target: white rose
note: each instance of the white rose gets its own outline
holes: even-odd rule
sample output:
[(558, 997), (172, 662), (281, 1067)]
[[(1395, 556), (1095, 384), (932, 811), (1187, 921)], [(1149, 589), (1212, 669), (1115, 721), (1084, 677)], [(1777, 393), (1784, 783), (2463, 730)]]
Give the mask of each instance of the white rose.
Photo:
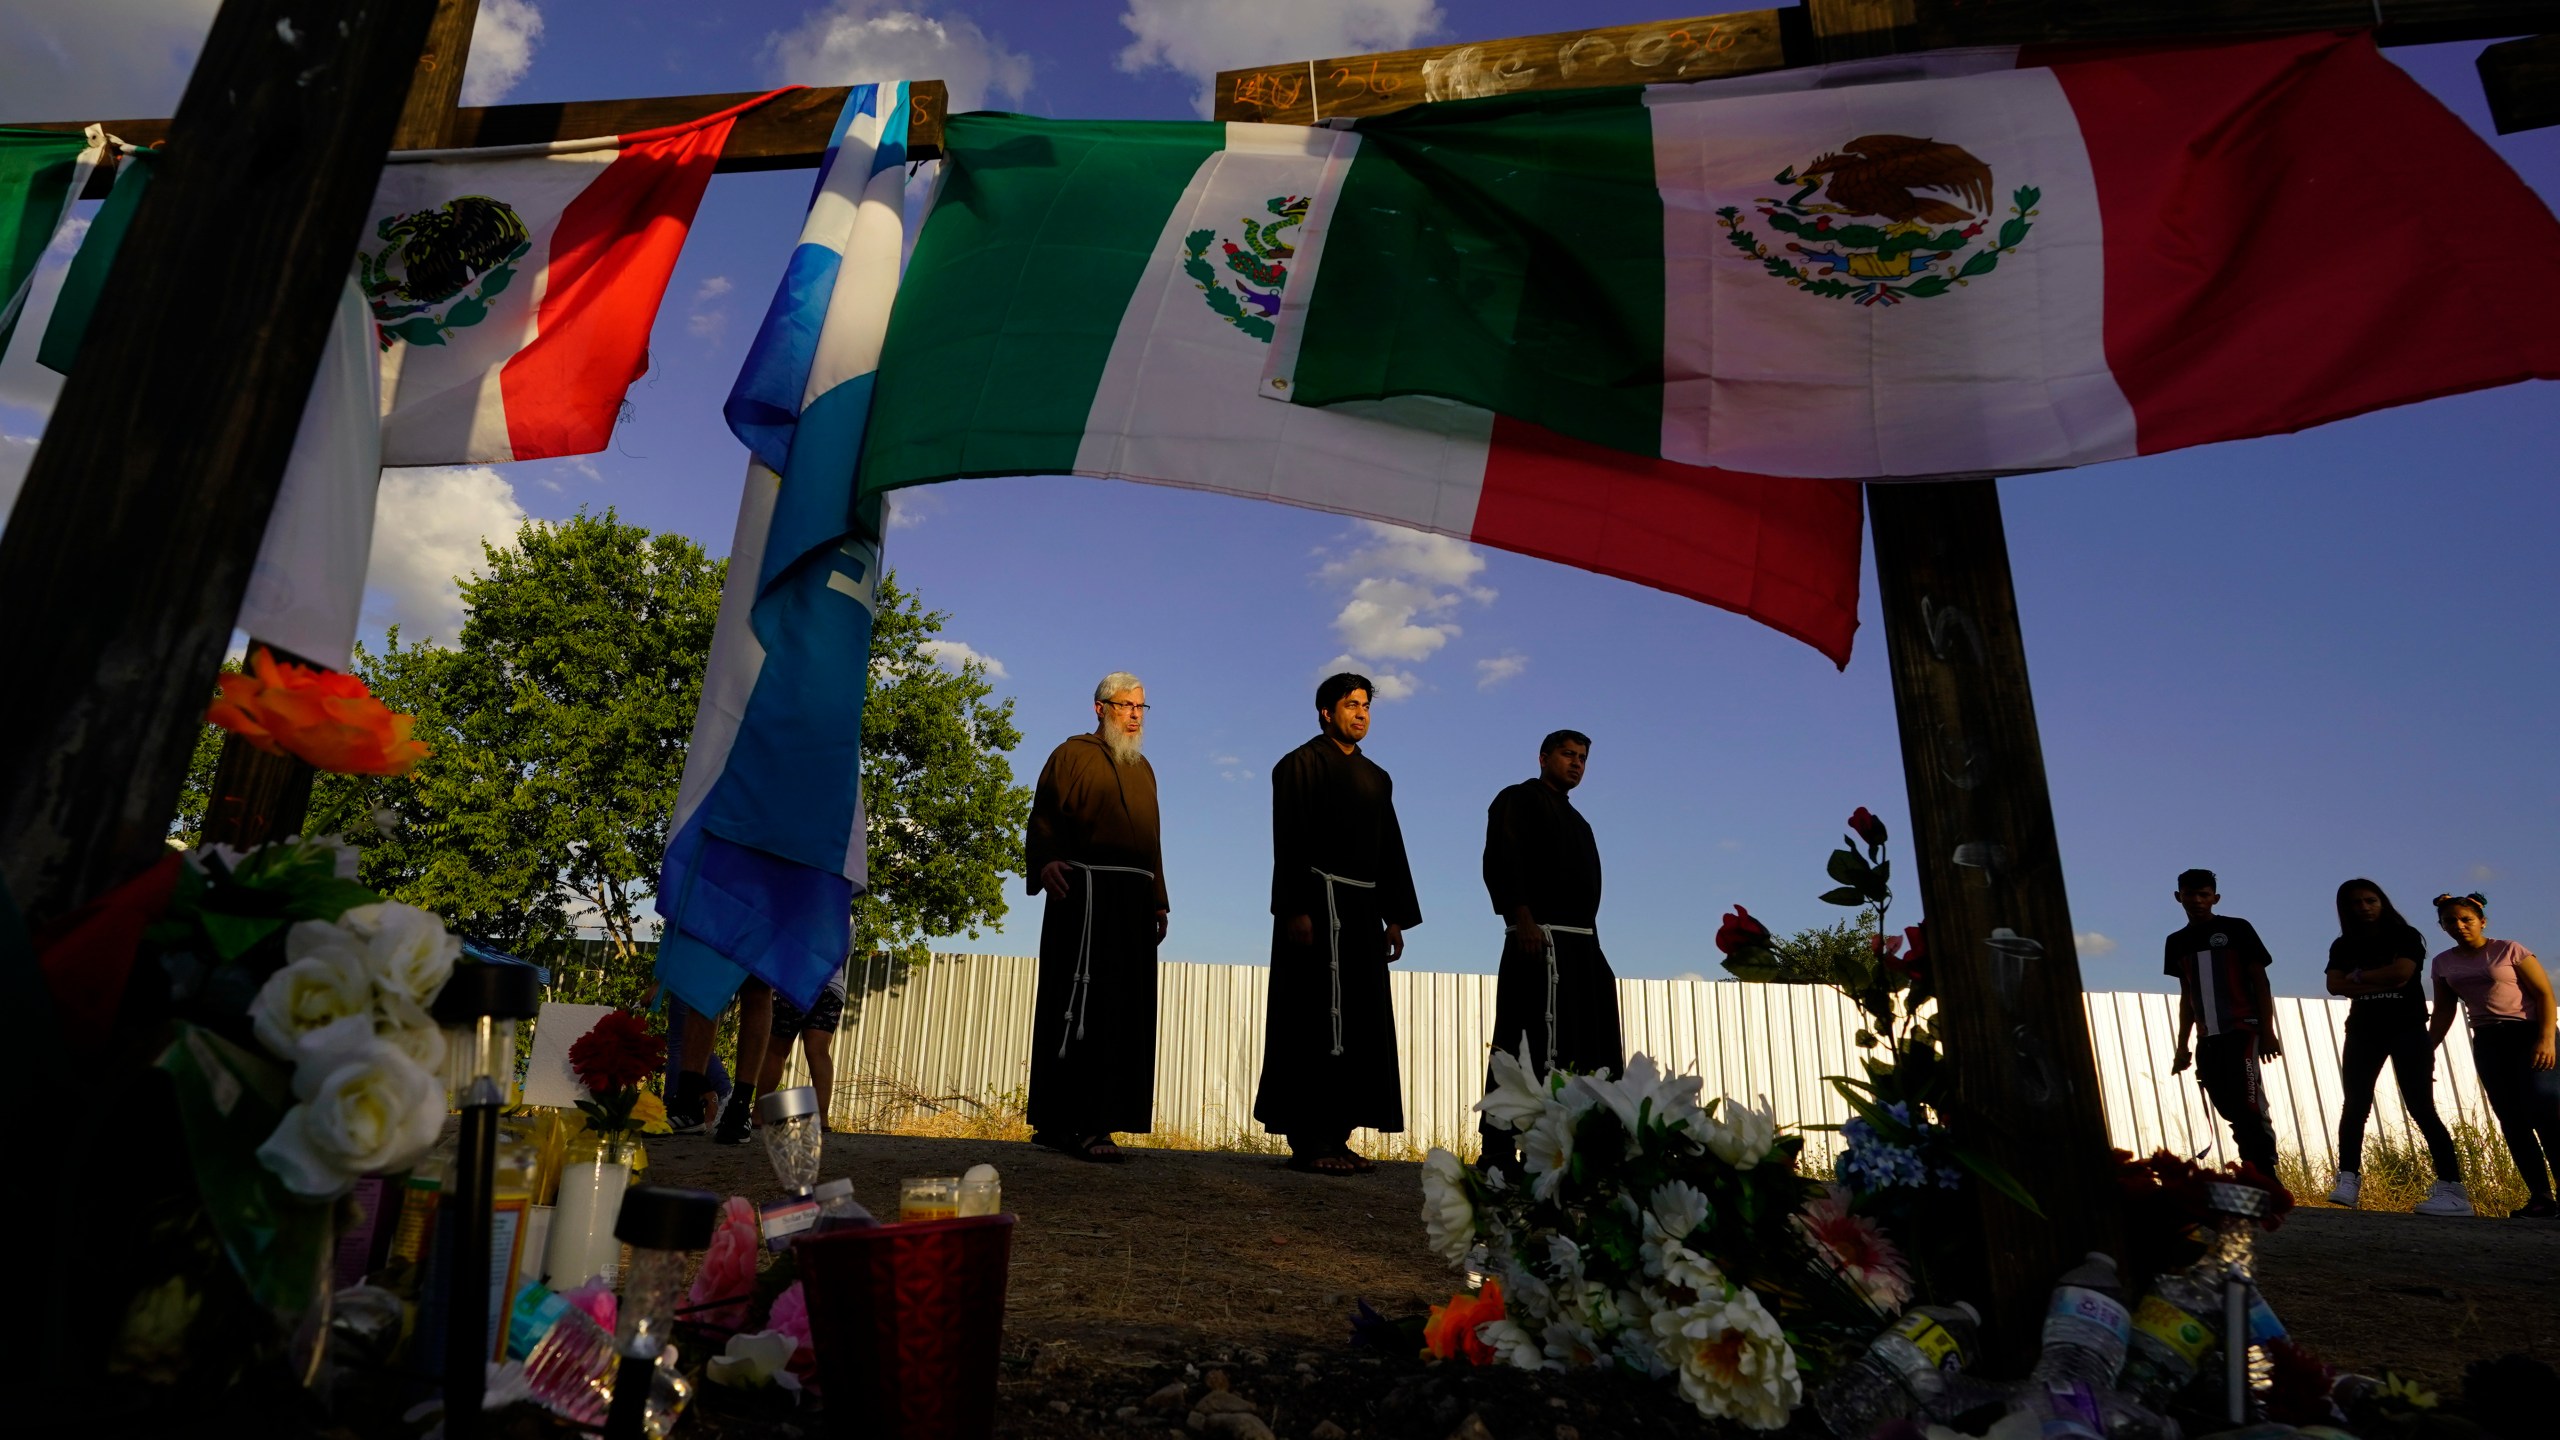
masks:
[(278, 1058), (294, 1061), (301, 1037), (352, 1016), (370, 1016), (374, 1005), (373, 983), (360, 953), (335, 927), (319, 922), (301, 922), (287, 932), (287, 964), (268, 977), (248, 1009), (259, 1040)]
[(299, 1100), (256, 1154), (295, 1193), (316, 1198), (343, 1194), (362, 1174), (407, 1169), (434, 1144), (446, 1113), (444, 1085), (394, 1045), (374, 1036), (370, 1015), (348, 1017), (302, 1037), (293, 1088)]
[(1422, 1169), (1423, 1208), (1422, 1213), (1431, 1250), (1454, 1263), (1462, 1261), (1476, 1239), (1475, 1211), (1467, 1191), (1465, 1166), (1450, 1150), (1435, 1147), (1427, 1156)]
[(1516, 1056), (1495, 1049), (1490, 1059), (1491, 1086), (1475, 1108), (1490, 1122), (1504, 1130), (1514, 1132), (1525, 1130), (1553, 1106), (1552, 1087), (1537, 1076), (1525, 1034)]
[(461, 941), (448, 933), (437, 915), (399, 902), (383, 902), (350, 909), (339, 922), (364, 940), (366, 961), (375, 983), (387, 997), (398, 997), (421, 1007), (430, 1006), (443, 988), (461, 951)]
[(413, 1020), (378, 1011), (374, 1018), (375, 1034), (398, 1050), (431, 1075), (441, 1076), (447, 1057), (447, 1044), (443, 1031), (419, 1010)]

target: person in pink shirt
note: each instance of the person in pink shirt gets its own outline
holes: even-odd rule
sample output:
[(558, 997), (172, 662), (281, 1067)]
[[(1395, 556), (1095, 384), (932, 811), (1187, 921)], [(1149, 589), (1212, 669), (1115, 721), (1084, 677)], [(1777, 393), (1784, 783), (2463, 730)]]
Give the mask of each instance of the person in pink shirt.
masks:
[(2430, 1026), (2431, 1043), (2440, 1044), (2452, 1029), (2457, 1002), (2469, 1021), (2475, 1067), (2530, 1199), (2512, 1218), (2560, 1219), (2560, 1204), (2555, 1204), (2550, 1166), (2560, 1162), (2560, 1067), (2555, 1067), (2555, 1018), (2560, 1018), (2549, 976), (2533, 953), (2515, 942), (2490, 938), (2485, 934), (2485, 897), (2476, 893), (2436, 897), (2438, 923), (2456, 944), (2432, 959), (2436, 1003)]

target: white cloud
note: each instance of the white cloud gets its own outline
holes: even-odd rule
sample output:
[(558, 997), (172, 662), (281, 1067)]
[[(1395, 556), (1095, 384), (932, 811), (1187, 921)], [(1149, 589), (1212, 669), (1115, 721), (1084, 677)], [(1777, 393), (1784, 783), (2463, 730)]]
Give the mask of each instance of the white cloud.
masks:
[(955, 672), (972, 662), (982, 666), (985, 677), (998, 680), (1008, 678), (1008, 672), (1001, 661), (962, 642), (934, 639), (921, 642), (919, 647), (936, 663)]
[(2106, 955), (2118, 948), (2116, 941), (2102, 933), (2092, 931), (2074, 933), (2074, 941), (2077, 952), (2084, 957), (2094, 958)]
[(1211, 763), (1216, 766), (1230, 767), (1242, 764), (1241, 757), (1234, 755), (1219, 755), (1212, 757)]
[(496, 105), (520, 82), (532, 64), (534, 51), (544, 32), (544, 20), (532, 0), (481, 0), (472, 35), (460, 97), (462, 106)]
[(1419, 677), (1388, 662), (1415, 664), (1430, 658), (1463, 630), (1451, 616), (1466, 604), (1491, 604), (1498, 592), (1475, 582), (1487, 561), (1462, 540), (1362, 520), (1359, 546), (1319, 567), (1315, 579), (1348, 590), (1332, 625), (1345, 651), (1330, 668), (1363, 670), (1377, 682), (1376, 699), (1405, 699), (1421, 688)]
[(1158, 66), (1191, 76), (1197, 83), (1193, 101), (1201, 117), (1211, 114), (1213, 76), (1223, 69), (1406, 48), (1439, 27), (1443, 15), (1434, 0), (1292, 0), (1277, 5), (1268, 0), (1128, 0), (1120, 22), (1135, 38), (1118, 55), (1118, 68), (1133, 75)]
[(735, 285), (728, 277), (715, 275), (701, 281), (692, 298), (688, 326), (689, 333), (703, 339), (715, 339), (724, 333), (729, 314), (727, 306), (715, 303), (733, 291)]
[(1670, 978), (1676, 981), (1695, 982), (1707, 982), (1709, 977), (1700, 972), (1694, 971), (1684, 971)]
[(458, 638), (464, 614), (457, 582), (459, 576), (479, 573), (485, 560), (482, 541), (508, 547), (527, 517), (511, 485), (492, 466), (386, 469), (381, 482), (367, 581), (369, 618), (381, 624), (401, 624), (405, 640), (433, 638), (449, 644)]
[(1383, 702), (1401, 701), (1419, 692), (1421, 685), (1420, 677), (1411, 671), (1400, 671), (1392, 667), (1364, 661), (1346, 653), (1338, 655), (1318, 669), (1319, 677), (1344, 672), (1365, 674), (1373, 683), (1372, 699)]
[(1520, 674), (1527, 668), (1529, 658), (1515, 651), (1507, 651), (1498, 656), (1479, 659), (1476, 663), (1479, 690), (1490, 689)]
[(903, 78), (941, 78), (949, 85), (949, 107), (954, 113), (981, 108), (992, 95), (1018, 102), (1030, 89), (1033, 67), (1030, 58), (1008, 50), (967, 15), (954, 11), (937, 16), (887, 0), (836, 0), (809, 17), (795, 30), (768, 35), (764, 56), (785, 80), (818, 86)]
[(943, 500), (939, 493), (930, 487), (911, 487), (893, 492), (886, 497), (884, 526), (889, 531), (908, 530), (924, 525), (931, 516), (941, 512)]
[(2484, 884), (2500, 879), (2501, 871), (2484, 862), (2476, 862), (2469, 867), (2468, 877), (2473, 883)]
[(95, 120), (170, 116), (218, 7), (218, 0), (11, 0), (0, 8), (0, 121)]

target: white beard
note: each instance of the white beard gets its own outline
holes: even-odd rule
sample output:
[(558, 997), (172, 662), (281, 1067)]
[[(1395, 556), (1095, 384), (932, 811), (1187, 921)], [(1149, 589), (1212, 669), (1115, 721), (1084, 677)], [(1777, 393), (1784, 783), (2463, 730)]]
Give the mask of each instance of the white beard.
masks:
[(1099, 732), (1099, 736), (1115, 763), (1124, 767), (1137, 765), (1142, 759), (1142, 735), (1129, 735), (1113, 727), (1106, 727)]

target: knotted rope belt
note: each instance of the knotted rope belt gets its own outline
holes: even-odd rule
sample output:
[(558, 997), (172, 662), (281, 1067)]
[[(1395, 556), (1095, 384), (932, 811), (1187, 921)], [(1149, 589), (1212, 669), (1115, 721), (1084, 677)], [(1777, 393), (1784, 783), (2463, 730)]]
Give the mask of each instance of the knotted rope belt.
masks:
[[(1543, 1058), (1550, 1070), (1555, 1066), (1558, 1037), (1558, 1011), (1559, 971), (1556, 935), (1560, 933), (1596, 937), (1596, 929), (1550, 924), (1541, 927), (1545, 933), (1544, 953), (1546, 978), (1545, 1003), (1546, 1047)], [(1506, 933), (1516, 933), (1518, 926), (1506, 926)]]
[(1336, 899), (1336, 885), (1374, 890), (1378, 883), (1333, 875), (1311, 865), (1310, 870), (1324, 881), (1329, 933), (1332, 1044), (1330, 1054), (1337, 1057), (1344, 1054), (1341, 981), (1340, 974), (1340, 936), (1342, 927)]
[(1058, 1053), (1063, 1059), (1071, 1042), (1084, 1038), (1086, 1014), (1089, 1010), (1092, 939), (1095, 900), (1093, 875), (1102, 872), (1133, 874), (1154, 880), (1154, 872), (1131, 866), (1096, 865), (1066, 861), (1071, 867), (1085, 872), (1086, 876), (1078, 962), (1069, 994), (1065, 1018), (1073, 1024), (1062, 1037)]

